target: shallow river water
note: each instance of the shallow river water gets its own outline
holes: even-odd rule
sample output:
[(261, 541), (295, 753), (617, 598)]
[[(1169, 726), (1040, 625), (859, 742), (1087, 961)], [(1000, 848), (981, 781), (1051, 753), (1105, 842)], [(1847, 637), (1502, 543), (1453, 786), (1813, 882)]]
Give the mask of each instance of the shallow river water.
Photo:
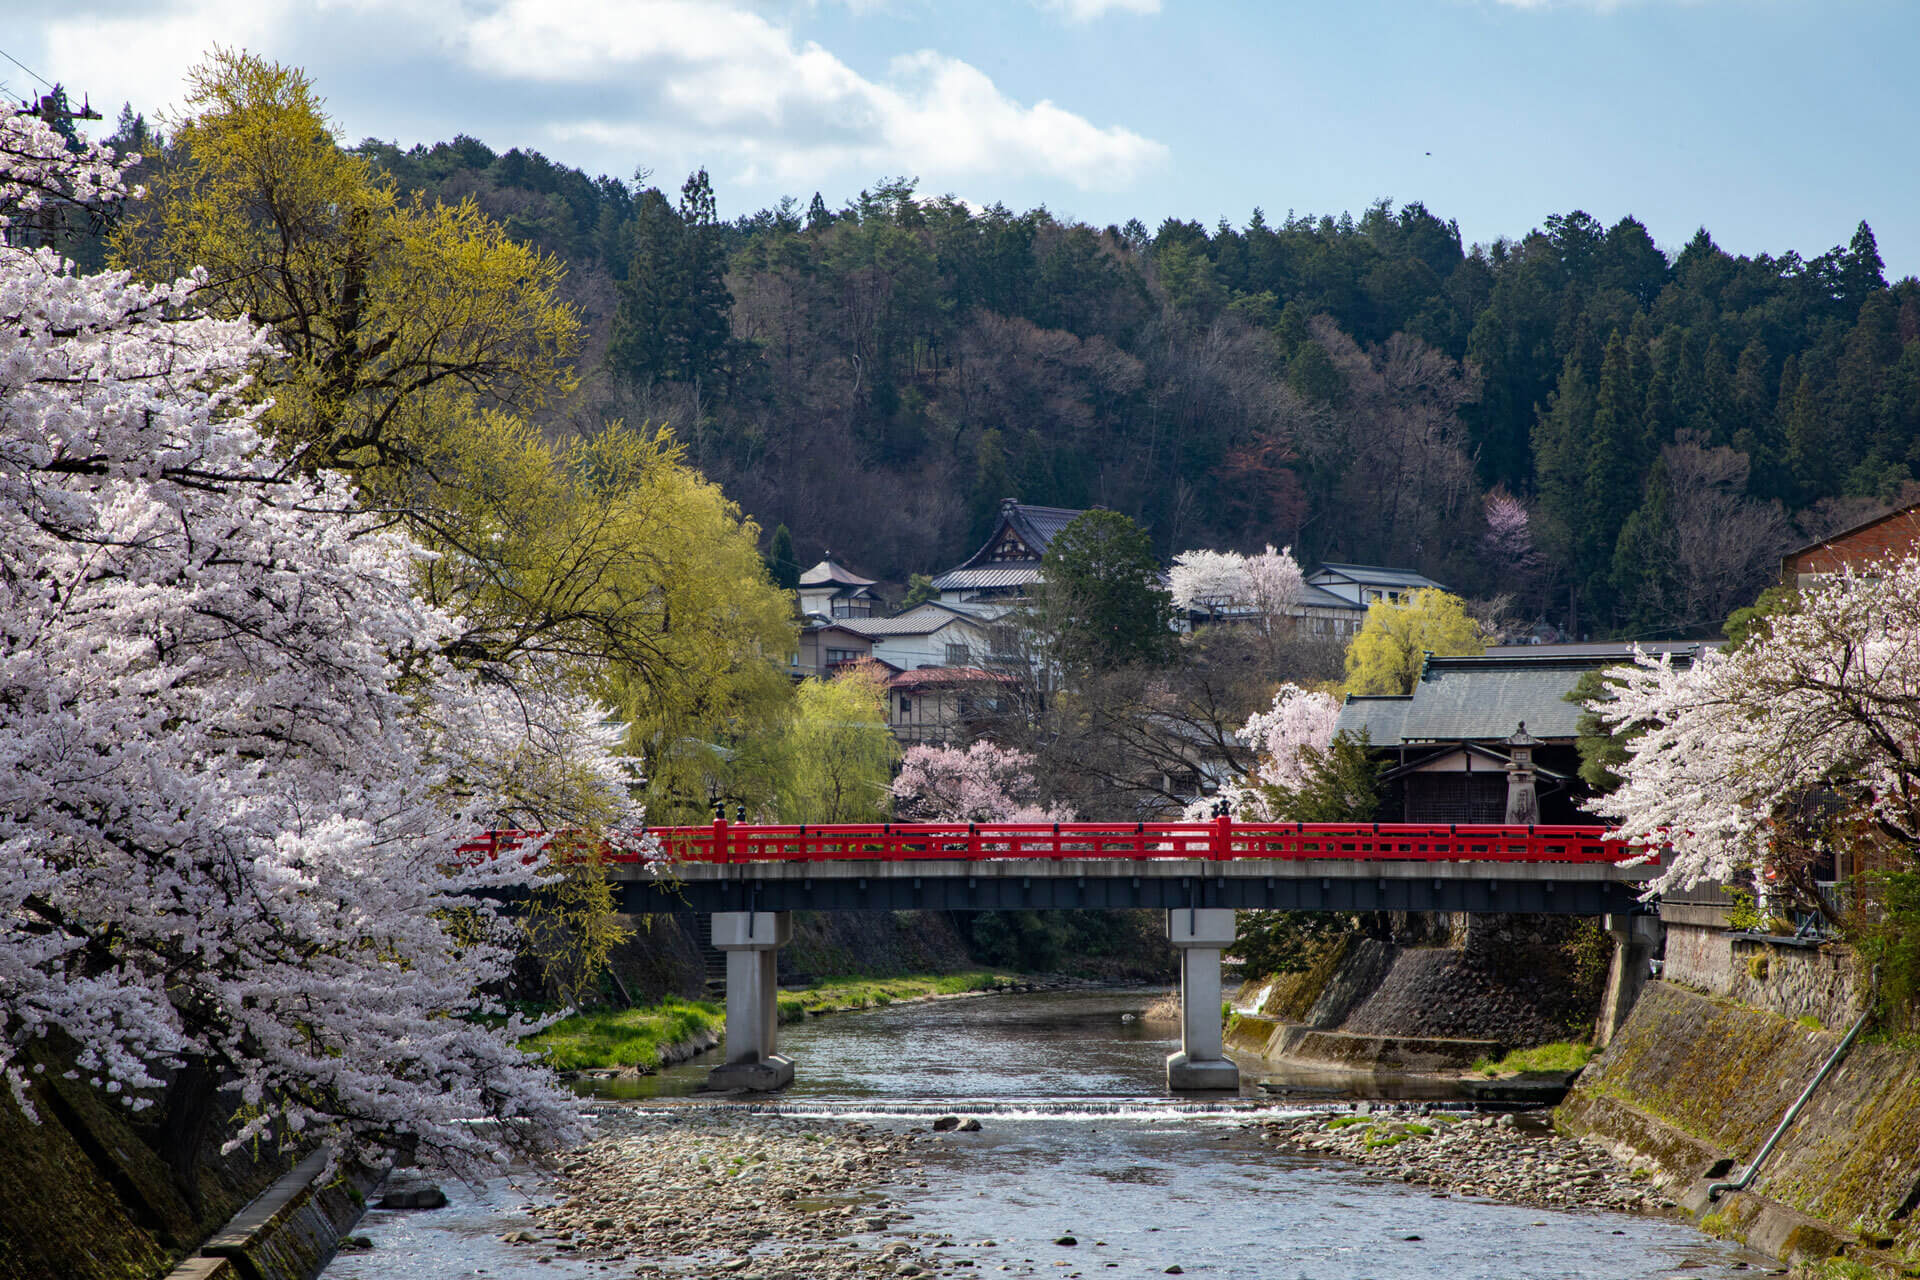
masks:
[[(1201, 1103), (1169, 1098), (1164, 1089), (1165, 1028), (1133, 1019), (1158, 992), (1112, 990), (1045, 993), (916, 1004), (823, 1018), (782, 1030), (781, 1049), (796, 1062), (796, 1083), (757, 1113), (860, 1120), (883, 1127), (924, 1127), (932, 1114), (976, 1115), (984, 1129), (957, 1141), (923, 1144), (922, 1164), (883, 1190), (894, 1207), (914, 1217), (900, 1229), (948, 1237), (982, 1276), (1143, 1277), (1177, 1274), (1239, 1280), (1567, 1280), (1718, 1280), (1762, 1274), (1778, 1265), (1707, 1237), (1678, 1220), (1607, 1213), (1565, 1213), (1452, 1197), (1373, 1177), (1361, 1169), (1275, 1153), (1242, 1126), (1255, 1116), (1337, 1103), (1269, 1102), (1249, 1079), (1243, 1098)], [(631, 1274), (632, 1263), (602, 1264), (563, 1256), (539, 1263), (497, 1237), (530, 1224), (524, 1207), (547, 1194), (540, 1177), (530, 1174), (475, 1190), (449, 1184), (450, 1208), (426, 1213), (369, 1212), (357, 1230), (374, 1240), (371, 1252), (340, 1255), (324, 1274), (330, 1280), (486, 1276), (496, 1280)], [(644, 1108), (740, 1108), (693, 1094), (712, 1061), (700, 1061), (601, 1093)]]

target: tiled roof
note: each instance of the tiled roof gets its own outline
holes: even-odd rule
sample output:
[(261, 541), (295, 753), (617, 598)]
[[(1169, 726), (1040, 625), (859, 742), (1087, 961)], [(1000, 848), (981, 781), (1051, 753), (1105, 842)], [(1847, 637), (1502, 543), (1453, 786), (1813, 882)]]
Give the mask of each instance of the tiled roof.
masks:
[(836, 624), (845, 630), (867, 637), (917, 635), (931, 634), (954, 623), (978, 628), (979, 624), (975, 619), (957, 614), (937, 615), (917, 612), (910, 616), (874, 619), (849, 618), (836, 620)]
[(1317, 608), (1338, 609), (1365, 613), (1369, 606), (1334, 594), (1312, 584), (1306, 584), (1298, 599), (1299, 606), (1307, 608)]
[[(986, 542), (963, 563), (942, 577), (949, 577), (955, 572), (1002, 564), (1025, 564), (1035, 569), (1054, 537), (1083, 510), (1026, 505), (1007, 499), (1002, 502), (995, 526)], [(1002, 526), (1010, 528), (1033, 554), (1033, 560), (1021, 562), (993, 561), (987, 559), (990, 551), (1000, 542)]]
[(859, 587), (874, 585), (874, 581), (855, 574), (829, 559), (824, 559), (800, 575), (798, 584), (802, 587), (832, 585)]
[(937, 591), (956, 591), (1023, 586), (1039, 581), (1040, 570), (1038, 561), (1005, 562), (978, 568), (956, 568), (934, 579), (932, 585)]
[(1716, 649), (1722, 647), (1723, 641), (1607, 641), (1538, 645), (1510, 645), (1488, 646), (1485, 657), (1514, 657), (1538, 659), (1553, 657), (1569, 657), (1584, 658), (1611, 657), (1622, 663), (1630, 662), (1636, 645), (1651, 656), (1670, 652), (1689, 659), (1702, 648)]
[[(1482, 657), (1437, 657), (1429, 660), (1424, 675), (1410, 695), (1386, 696), (1350, 695), (1340, 711), (1337, 729), (1357, 734), (1364, 728), (1373, 746), (1385, 747), (1414, 742), (1475, 740), (1485, 742), (1506, 739), (1523, 721), (1530, 733), (1541, 739), (1569, 741), (1576, 737), (1583, 708), (1564, 699), (1585, 673), (1619, 664), (1617, 654), (1502, 654)], [(1690, 653), (1676, 653), (1676, 660), (1690, 660)]]
[(1308, 577), (1309, 581), (1326, 575), (1370, 586), (1409, 588), (1443, 588), (1441, 584), (1414, 571), (1392, 567), (1325, 562)]
[(1038, 554), (1043, 555), (1054, 537), (1072, 520), (1083, 514), (1082, 510), (1018, 504), (1003, 507), (1003, 512), (1026, 544)]
[(893, 690), (961, 685), (979, 683), (1012, 683), (1012, 678), (1007, 675), (970, 667), (924, 667), (903, 672), (888, 678), (887, 686)]

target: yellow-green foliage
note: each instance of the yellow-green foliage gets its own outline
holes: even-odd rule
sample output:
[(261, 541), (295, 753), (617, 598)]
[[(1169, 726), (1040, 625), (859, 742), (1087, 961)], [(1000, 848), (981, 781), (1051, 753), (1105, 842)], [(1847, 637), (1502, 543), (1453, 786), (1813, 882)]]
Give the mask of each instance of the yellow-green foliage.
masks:
[(275, 399), (267, 424), (289, 445), (307, 449), (310, 464), (352, 467), (383, 496), (402, 494), (420, 464), (440, 456), (444, 423), (486, 405), (524, 413), (572, 390), (571, 359), (580, 342), (580, 320), (559, 297), (562, 264), (513, 241), (473, 204), (403, 203), (365, 161), (344, 153), (305, 73), (239, 51), (219, 49), (189, 73), (184, 109), (168, 121), (172, 145), (111, 241), (116, 263), (164, 280), (203, 265), (211, 278), (198, 303), (221, 315), (241, 316), (272, 326), (285, 356), (262, 367), (262, 388)]
[(561, 840), (552, 851), (558, 878), (533, 892), (520, 921), (530, 951), (540, 967), (548, 998), (564, 1006), (580, 1005), (596, 988), (613, 950), (630, 937), (632, 932), (620, 923), (596, 840)]
[(658, 1066), (663, 1048), (689, 1039), (702, 1031), (718, 1032), (725, 1018), (718, 1006), (705, 1002), (690, 1002), (670, 997), (655, 1006), (620, 1010), (596, 1010), (573, 1015), (521, 1043), (524, 1049), (541, 1056), (556, 1070), (631, 1068), (650, 1070)]
[(879, 821), (890, 813), (889, 785), (898, 748), (888, 726), (885, 688), (877, 672), (855, 669), (830, 680), (808, 679), (796, 691), (793, 713), (780, 739), (778, 807), (783, 821), (822, 823)]
[(1514, 1051), (1499, 1060), (1481, 1059), (1475, 1062), (1472, 1069), (1491, 1076), (1536, 1072), (1564, 1072), (1581, 1070), (1596, 1052), (1590, 1044), (1575, 1042), (1556, 1042), (1550, 1044)]
[(1405, 694), (1411, 692), (1420, 674), (1426, 651), (1439, 655), (1480, 655), (1486, 650), (1480, 626), (1466, 611), (1464, 601), (1444, 591), (1425, 589), (1413, 592), (1403, 604), (1376, 601), (1369, 608), (1365, 622), (1347, 649), (1345, 692), (1363, 694)]

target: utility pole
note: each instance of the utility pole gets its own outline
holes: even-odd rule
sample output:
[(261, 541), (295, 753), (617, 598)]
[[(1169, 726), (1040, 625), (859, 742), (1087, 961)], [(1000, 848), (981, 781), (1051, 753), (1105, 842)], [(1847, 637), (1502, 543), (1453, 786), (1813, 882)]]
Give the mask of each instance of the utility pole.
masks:
[[(78, 120), (102, 120), (101, 114), (90, 107), (90, 99), (83, 97), (83, 106), (77, 110), (71, 108), (63, 88), (57, 82), (36, 102), (30, 99), (22, 103), (23, 108), (36, 115), (50, 128), (65, 135), (71, 133), (71, 122)], [(53, 245), (57, 239), (60, 227), (60, 209), (55, 201), (48, 199), (42, 203), (39, 213), (39, 244), (44, 247)]]

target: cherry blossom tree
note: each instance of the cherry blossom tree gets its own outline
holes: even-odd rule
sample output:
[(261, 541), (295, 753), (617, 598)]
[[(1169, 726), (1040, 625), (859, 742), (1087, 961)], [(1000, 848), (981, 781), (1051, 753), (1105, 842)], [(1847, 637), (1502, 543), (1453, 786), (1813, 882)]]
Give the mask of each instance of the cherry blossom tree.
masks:
[(1207, 550), (1190, 550), (1175, 557), (1168, 573), (1169, 585), (1174, 601), (1182, 609), (1237, 606), (1255, 609), (1264, 630), (1271, 631), (1296, 608), (1305, 586), (1303, 573), (1289, 547), (1277, 550), (1269, 543), (1263, 553), (1253, 556)]
[(35, 116), (8, 103), (0, 103), (0, 237), (11, 239), (23, 216), (33, 214), (50, 203), (76, 206), (98, 212), (128, 194), (121, 172), (141, 159), (136, 153), (116, 162), (110, 149), (96, 142), (81, 140), (74, 151), (67, 140)]
[(1201, 798), (1188, 807), (1185, 817), (1196, 820), (1210, 816), (1214, 805), (1223, 800), (1234, 817), (1248, 821), (1274, 821), (1272, 789), (1297, 790), (1309, 781), (1316, 762), (1330, 750), (1336, 731), (1340, 703), (1329, 694), (1311, 691), (1289, 682), (1281, 687), (1268, 710), (1254, 714), (1235, 735), (1257, 752), (1257, 761), (1250, 777), (1222, 787), (1217, 796)]
[(1781, 848), (1813, 795), (1841, 804), (1851, 826), (1880, 843), (1910, 850), (1920, 838), (1920, 559), (1906, 559), (1838, 578), (1803, 592), (1796, 607), (1769, 617), (1767, 631), (1733, 653), (1703, 651), (1689, 667), (1643, 654), (1614, 673), (1612, 697), (1588, 705), (1613, 731), (1631, 733), (1619, 788), (1593, 804), (1627, 839), (1671, 846), (1671, 857), (1653, 886), (1656, 891), (1712, 880), (1727, 881), (1792, 858), (1795, 851)]
[(1231, 604), (1246, 599), (1249, 584), (1245, 557), (1237, 553), (1197, 549), (1184, 552), (1174, 557), (1168, 573), (1170, 591), (1176, 605), (1184, 610)]
[(1037, 783), (1031, 771), (1034, 758), (1028, 753), (981, 740), (964, 749), (944, 746), (916, 745), (907, 749), (892, 788), (897, 812), (903, 819), (936, 822), (1072, 822), (1073, 812), (1061, 806), (1043, 807), (1036, 802)]
[(1259, 611), (1265, 628), (1270, 632), (1280, 627), (1282, 619), (1290, 618), (1305, 590), (1305, 579), (1301, 567), (1291, 554), (1291, 546), (1277, 550), (1269, 543), (1263, 553), (1246, 558), (1247, 599)]
[[(511, 1148), (538, 1153), (579, 1137), (575, 1108), (515, 1044), (528, 1029), (480, 994), (508, 971), (516, 936), (504, 900), (549, 879), (544, 856), (462, 859), (455, 846), (488, 826), (614, 830), (636, 819), (599, 707), (527, 667), (462, 667), (447, 655), (460, 624), (408, 590), (419, 548), (356, 509), (343, 480), (293, 476), (258, 434), (245, 371), (268, 340), (245, 323), (194, 316), (195, 278), (149, 287), (118, 273), (79, 278), (52, 252), (0, 243), (0, 791), (0, 1073), (27, 1110), (31, 1078), (55, 1061), (137, 1110), (159, 1105), (163, 1153), (192, 1197), (192, 1161), (216, 1092), (248, 1117), (230, 1143), (293, 1134), (342, 1154), (376, 1144), (414, 1142), (424, 1158), (472, 1171)], [(0, 106), (0, 191), (112, 192), (97, 155), (68, 156), (41, 123)]]

